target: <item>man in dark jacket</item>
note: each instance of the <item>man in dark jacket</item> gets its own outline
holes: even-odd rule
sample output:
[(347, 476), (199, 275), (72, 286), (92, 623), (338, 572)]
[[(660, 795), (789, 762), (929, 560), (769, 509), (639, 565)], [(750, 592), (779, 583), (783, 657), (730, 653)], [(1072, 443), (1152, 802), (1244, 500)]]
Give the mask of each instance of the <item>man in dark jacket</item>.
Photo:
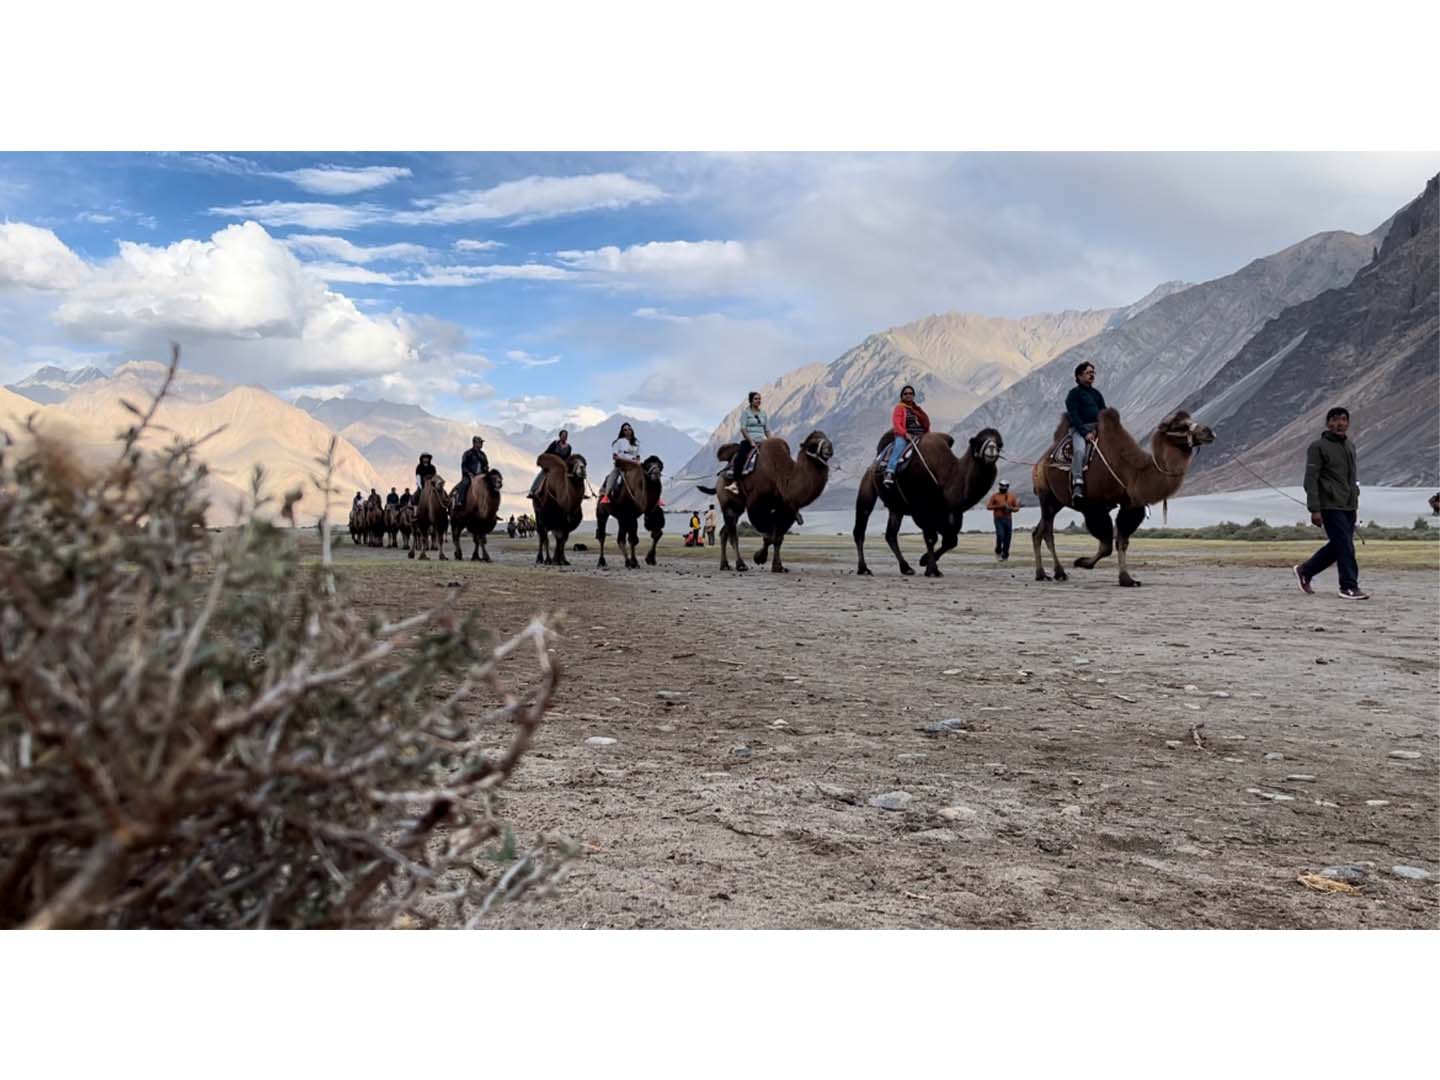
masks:
[(1097, 370), (1092, 363), (1085, 361), (1076, 366), (1074, 373), (1077, 385), (1067, 395), (1065, 406), (1070, 428), (1072, 449), (1072, 500), (1084, 498), (1084, 471), (1088, 460), (1090, 446), (1094, 444), (1099, 415), (1106, 407), (1103, 395), (1093, 387)]
[(472, 447), (462, 455), (460, 481), (456, 486), (453, 493), (452, 505), (457, 513), (464, 507), (471, 478), (489, 473), (488, 459), (483, 450), (484, 439), (477, 435), (472, 438)]
[(392, 487), (386, 498), (386, 503), (387, 507), (398, 507), (400, 502), (400, 497), (395, 487)]
[(400, 496), (399, 507), (402, 509), (411, 505), (412, 501), (412, 495), (411, 490), (408, 486)]
[(416, 483), (414, 498), (417, 504), (424, 489), (430, 478), (436, 475), (437, 471), (433, 464), (432, 455), (428, 453), (421, 453), (419, 457), (419, 461), (415, 469)]
[(1348, 438), (1349, 414), (1343, 407), (1329, 409), (1326, 418), (1326, 431), (1308, 447), (1304, 483), (1312, 523), (1325, 529), (1328, 542), (1305, 562), (1292, 568), (1300, 587), (1305, 593), (1313, 593), (1311, 579), (1333, 564), (1337, 564), (1340, 598), (1355, 600), (1369, 599), (1359, 587), (1353, 536), (1357, 520), (1359, 491), (1357, 459), (1353, 444)]

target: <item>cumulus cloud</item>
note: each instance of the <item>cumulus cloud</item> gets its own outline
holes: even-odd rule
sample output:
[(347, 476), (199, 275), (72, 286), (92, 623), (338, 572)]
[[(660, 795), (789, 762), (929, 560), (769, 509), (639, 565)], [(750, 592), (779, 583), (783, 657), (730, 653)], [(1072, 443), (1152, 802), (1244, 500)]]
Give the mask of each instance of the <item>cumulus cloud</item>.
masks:
[[(249, 222), (223, 228), (207, 240), (183, 240), (165, 247), (123, 242), (116, 258), (88, 267), (50, 234), (39, 241), (48, 258), (46, 281), (63, 292), (51, 318), (77, 340), (105, 344), (124, 353), (156, 353), (172, 338), (187, 345), (187, 362), (198, 370), (230, 375), (242, 370), (247, 379), (275, 385), (403, 375), (414, 379), (425, 373), (425, 366), (464, 360), (465, 331), (450, 322), (397, 310), (377, 315), (363, 314), (350, 299), (332, 290), (259, 224)], [(34, 233), (10, 227), (4, 235), (21, 235), (35, 245)]]
[(454, 242), (453, 246), (455, 250), (463, 252), (480, 252), (494, 250), (506, 246), (503, 242), (492, 240), (458, 239)]
[(521, 395), (497, 401), (493, 404), (494, 414), (502, 425), (528, 424), (548, 430), (557, 430), (562, 427), (574, 429), (592, 426), (607, 418), (610, 412), (591, 404), (575, 404), (550, 395)]
[(286, 171), (264, 173), (269, 176), (291, 182), (304, 190), (323, 195), (343, 196), (379, 188), (412, 175), (410, 168), (387, 166), (371, 166), (353, 167), (334, 165), (322, 165), (315, 167)]
[(435, 198), (416, 201), (417, 210), (395, 213), (394, 221), (406, 224), (458, 224), (490, 220), (507, 220), (513, 225), (589, 211), (620, 208), (657, 202), (665, 197), (665, 193), (654, 185), (616, 172), (566, 177), (533, 176), (514, 181), (507, 181), (486, 189), (458, 191)]
[(0, 222), (0, 287), (15, 286), (43, 290), (63, 290), (77, 285), (86, 279), (90, 268), (62, 242), (52, 230), (18, 222)]
[(466, 287), (504, 280), (530, 280), (537, 281), (560, 280), (573, 276), (565, 269), (542, 264), (496, 265), (475, 266), (459, 265), (430, 266), (418, 271), (401, 273), (376, 271), (363, 267), (346, 264), (316, 262), (304, 264), (307, 270), (327, 282), (413, 287)]
[(283, 242), (292, 250), (300, 253), (321, 255), (348, 263), (363, 264), (379, 261), (411, 261), (425, 258), (430, 250), (421, 245), (410, 243), (395, 243), (371, 246), (357, 245), (342, 237), (308, 234), (299, 234), (286, 237)]

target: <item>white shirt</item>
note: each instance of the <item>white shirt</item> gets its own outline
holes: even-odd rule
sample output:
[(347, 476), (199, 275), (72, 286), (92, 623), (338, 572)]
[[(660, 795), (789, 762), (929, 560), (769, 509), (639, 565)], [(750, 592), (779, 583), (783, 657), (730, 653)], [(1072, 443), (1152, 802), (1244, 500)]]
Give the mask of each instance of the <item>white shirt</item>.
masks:
[(623, 438), (618, 438), (612, 442), (612, 455), (624, 460), (640, 463), (638, 444), (633, 444)]

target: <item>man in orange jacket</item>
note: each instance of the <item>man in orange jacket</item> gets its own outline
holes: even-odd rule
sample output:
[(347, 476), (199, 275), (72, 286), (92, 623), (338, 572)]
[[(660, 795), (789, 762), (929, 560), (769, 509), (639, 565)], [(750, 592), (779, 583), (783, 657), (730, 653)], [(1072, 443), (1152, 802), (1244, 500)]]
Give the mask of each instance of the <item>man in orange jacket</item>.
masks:
[(1018, 498), (1009, 491), (1009, 483), (1003, 481), (999, 484), (998, 491), (989, 498), (985, 507), (993, 512), (996, 537), (995, 553), (999, 562), (1008, 561), (1013, 526), (1012, 515), (1021, 507)]
[(892, 413), (892, 427), (895, 437), (882, 481), (885, 486), (893, 486), (895, 471), (907, 445), (930, 430), (930, 421), (925, 411), (916, 404), (916, 395), (914, 387), (908, 384), (901, 389), (900, 403), (896, 405)]

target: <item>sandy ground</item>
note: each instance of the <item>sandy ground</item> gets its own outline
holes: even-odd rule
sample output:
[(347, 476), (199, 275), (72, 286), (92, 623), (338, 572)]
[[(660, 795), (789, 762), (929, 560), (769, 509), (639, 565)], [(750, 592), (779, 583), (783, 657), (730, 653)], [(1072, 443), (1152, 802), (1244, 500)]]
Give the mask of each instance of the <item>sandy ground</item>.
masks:
[[(900, 578), (882, 544), (868, 550), (876, 578), (855, 578), (849, 542), (806, 538), (786, 546), (790, 574), (720, 574), (716, 553), (683, 551), (667, 536), (657, 569), (595, 571), (593, 543), (570, 570), (534, 567), (531, 541), (492, 544), (496, 564), (407, 563), (401, 554), (339, 549), (360, 604), (395, 609), (382, 597), (439, 598), (457, 581), (498, 630), (515, 630), (537, 609), (562, 615), (555, 654), (565, 668), (556, 706), (503, 803), (523, 842), (543, 830), (566, 832), (586, 846), (554, 897), (501, 910), (490, 926), (558, 928), (609, 927), (1435, 927), (1440, 921), (1440, 715), (1435, 545), (1413, 546), (1391, 562), (1425, 569), (1368, 569), (1385, 554), (1373, 545), (1360, 553), (1368, 604), (1338, 600), (1332, 570), (1313, 597), (1295, 589), (1286, 549), (1151, 542), (1131, 562), (1145, 588), (1118, 589), (1113, 559), (1062, 584), (1034, 582), (1024, 533), (1009, 564), (996, 566), (978, 535), (944, 561), (944, 579)], [(1296, 878), (1335, 865), (1352, 866), (1358, 894), (1313, 891)], [(1090, 553), (1089, 539), (1062, 537), (1062, 554)], [(1429, 881), (1396, 877), (1395, 865), (1428, 870)]]

